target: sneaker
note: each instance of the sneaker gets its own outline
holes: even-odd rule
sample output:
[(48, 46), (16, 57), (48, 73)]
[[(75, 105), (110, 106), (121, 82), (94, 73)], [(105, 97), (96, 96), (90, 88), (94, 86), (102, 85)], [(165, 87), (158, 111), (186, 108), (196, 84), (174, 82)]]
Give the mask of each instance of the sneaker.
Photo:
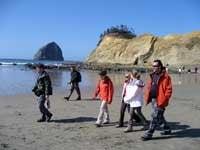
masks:
[(40, 118), (42, 119), (37, 120), (37, 122), (45, 122), (47, 120), (44, 118)]
[(95, 123), (96, 127), (102, 127), (102, 125), (98, 123)]
[(124, 133), (132, 132), (133, 130), (132, 126), (128, 125), (128, 126), (124, 131)]
[(81, 97), (79, 97), (75, 100), (81, 100)]
[(65, 100), (69, 101), (69, 97), (65, 96), (67, 97), (64, 97)]
[(104, 121), (103, 124), (109, 124), (111, 122), (107, 121)]
[(51, 118), (52, 118), (53, 114), (49, 114), (49, 116), (47, 116), (47, 122), (50, 122)]

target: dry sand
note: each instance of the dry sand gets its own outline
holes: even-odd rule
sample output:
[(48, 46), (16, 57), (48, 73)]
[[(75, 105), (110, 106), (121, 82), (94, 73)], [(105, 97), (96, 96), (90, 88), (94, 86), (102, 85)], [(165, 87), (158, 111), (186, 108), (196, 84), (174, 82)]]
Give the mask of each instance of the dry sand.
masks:
[[(51, 110), (54, 115), (51, 123), (37, 123), (36, 121), (40, 116), (35, 98), (33, 95), (1, 96), (0, 99), (0, 150), (70, 150), (116, 150), (121, 149), (125, 150), (130, 149), (145, 150), (143, 149), (154, 150), (200, 150), (200, 103), (198, 97), (198, 91), (193, 90), (194, 87), (186, 87), (176, 86), (174, 89), (174, 94), (171, 103), (167, 109), (166, 114), (166, 118), (172, 126), (173, 132), (171, 136), (160, 136), (159, 131), (156, 131), (153, 140), (144, 142), (139, 139), (144, 133), (144, 131), (140, 131), (141, 126), (134, 126), (135, 132), (127, 133), (123, 133), (124, 128), (118, 129), (114, 126), (118, 120), (120, 103), (120, 89), (117, 90), (112, 105), (110, 106), (111, 124), (101, 128), (96, 128), (94, 125), (99, 109), (100, 101), (93, 101), (89, 100), (92, 94), (91, 90), (82, 92), (84, 101), (73, 101), (65, 102), (63, 99), (64, 93), (56, 93), (51, 98)], [(150, 115), (151, 111), (150, 106), (144, 106), (143, 110), (146, 117), (150, 120)], [(124, 120), (128, 120), (128, 114)]]

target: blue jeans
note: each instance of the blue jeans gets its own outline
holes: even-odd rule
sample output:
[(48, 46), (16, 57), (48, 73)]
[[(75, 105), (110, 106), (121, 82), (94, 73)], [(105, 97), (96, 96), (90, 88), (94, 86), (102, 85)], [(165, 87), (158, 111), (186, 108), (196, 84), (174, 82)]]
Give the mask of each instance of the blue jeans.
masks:
[(152, 136), (157, 126), (158, 127), (160, 126), (163, 125), (163, 129), (164, 131), (168, 131), (171, 130), (166, 121), (164, 116), (165, 108), (158, 108), (157, 106), (156, 99), (152, 99), (152, 108), (153, 110), (152, 117), (149, 127), (148, 131), (145, 134), (145, 135), (150, 136)]

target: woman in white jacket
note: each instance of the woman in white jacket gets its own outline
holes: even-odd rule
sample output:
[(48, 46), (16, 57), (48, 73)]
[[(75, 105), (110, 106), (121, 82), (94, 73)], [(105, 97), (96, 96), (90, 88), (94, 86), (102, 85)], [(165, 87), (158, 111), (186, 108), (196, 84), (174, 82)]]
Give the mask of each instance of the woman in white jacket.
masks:
[(148, 124), (147, 121), (142, 112), (143, 98), (143, 91), (144, 83), (141, 79), (140, 81), (140, 74), (137, 74), (136, 76), (136, 80), (133, 80), (131, 84), (129, 86), (128, 85), (126, 90), (127, 92), (126, 97), (124, 97), (124, 101), (127, 103), (129, 103), (131, 108), (130, 113), (130, 117), (129, 121), (128, 126), (125, 130), (124, 132), (129, 132), (133, 131), (133, 120), (134, 114), (138, 114), (137, 115), (140, 119), (143, 125), (144, 125), (144, 129), (146, 129)]
[[(124, 100), (125, 95), (126, 97), (126, 89), (127, 89), (126, 87), (130, 85), (133, 81), (133, 80), (137, 80), (136, 79), (137, 72), (135, 71), (134, 73), (130, 71), (130, 72), (125, 75), (125, 79), (122, 92), (122, 97), (120, 109), (120, 115), (118, 124), (115, 126), (118, 128), (124, 127), (124, 118), (126, 109), (128, 109), (128, 113), (130, 113), (130, 105), (129, 103), (125, 103)], [(135, 114), (133, 114), (133, 118), (136, 122), (140, 122), (140, 118)]]

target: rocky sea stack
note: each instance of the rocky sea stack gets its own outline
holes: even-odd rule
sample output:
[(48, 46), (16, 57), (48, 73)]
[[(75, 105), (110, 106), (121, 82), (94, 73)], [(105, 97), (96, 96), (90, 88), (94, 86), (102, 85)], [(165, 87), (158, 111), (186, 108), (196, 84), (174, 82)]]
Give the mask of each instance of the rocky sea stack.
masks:
[(131, 38), (124, 38), (124, 37), (108, 35), (104, 36), (98, 45), (89, 56), (86, 61), (87, 63), (91, 64), (95, 63), (100, 64), (115, 64), (138, 65), (150, 65), (154, 59), (161, 59), (164, 64), (175, 65), (187, 65), (200, 64), (200, 32), (193, 32), (188, 34), (178, 35), (169, 35), (161, 37), (158, 37), (150, 34), (146, 34), (138, 36)]
[(38, 51), (34, 56), (34, 60), (50, 60), (59, 61), (63, 61), (64, 59), (63, 57), (61, 48), (59, 47), (57, 43), (53, 42), (50, 42), (52, 43), (49, 43), (38, 50)]

